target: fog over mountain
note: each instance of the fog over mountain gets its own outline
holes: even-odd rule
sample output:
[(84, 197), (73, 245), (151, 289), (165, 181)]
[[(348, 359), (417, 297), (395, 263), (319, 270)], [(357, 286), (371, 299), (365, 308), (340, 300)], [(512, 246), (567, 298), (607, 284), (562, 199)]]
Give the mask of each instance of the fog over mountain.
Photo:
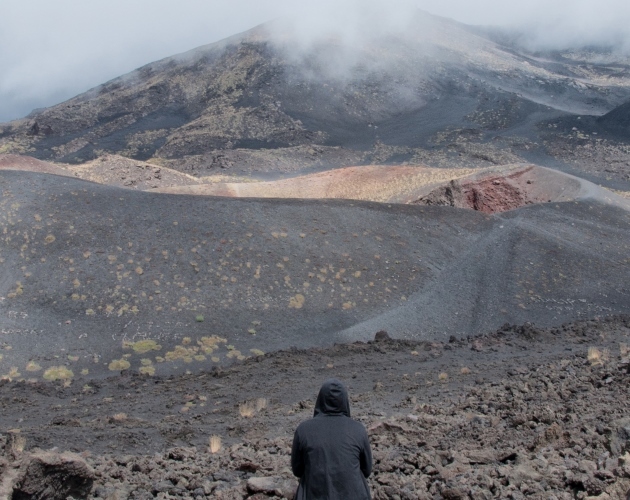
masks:
[(341, 37), (345, 42), (366, 40), (375, 35), (393, 34), (404, 27), (412, 12), (419, 8), (469, 24), (504, 26), (515, 40), (532, 50), (563, 48), (586, 45), (611, 45), (627, 53), (629, 48), (630, 5), (622, 0), (609, 0), (596, 4), (586, 1), (535, 1), (510, 4), (496, 0), (451, 0), (436, 4), (425, 0), (371, 1), (321, 1), (307, 6), (284, 0), (253, 1), (249, 0), (204, 2), (200, 0), (184, 0), (177, 2), (138, 0), (131, 3), (118, 0), (85, 4), (76, 0), (63, 0), (53, 3), (36, 0), (28, 3), (6, 0), (3, 4), (3, 25), (0, 33), (0, 123), (24, 116), (34, 108), (52, 105), (152, 61), (227, 37), (273, 19), (283, 19), (283, 29), (290, 25), (301, 41), (300, 49), (306, 49), (315, 41), (332, 36)]

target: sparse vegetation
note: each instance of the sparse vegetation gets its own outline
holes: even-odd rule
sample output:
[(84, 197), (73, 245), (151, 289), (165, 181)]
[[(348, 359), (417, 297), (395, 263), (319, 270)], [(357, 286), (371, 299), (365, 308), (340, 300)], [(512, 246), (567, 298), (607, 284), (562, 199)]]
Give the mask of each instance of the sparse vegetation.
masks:
[(173, 351), (166, 352), (165, 357), (166, 361), (171, 361), (182, 360), (186, 363), (191, 363), (195, 354), (195, 348), (187, 348), (180, 345), (176, 345)]
[(607, 349), (601, 350), (595, 347), (589, 347), (587, 355), (587, 358), (590, 364), (594, 366), (601, 365), (608, 361), (610, 358), (610, 351)]
[(241, 417), (247, 418), (251, 418), (255, 414), (255, 410), (256, 410), (255, 406), (256, 405), (251, 402), (244, 402), (239, 405), (239, 413)]
[(301, 309), (305, 303), (305, 299), (304, 295), (300, 294), (296, 294), (295, 296), (290, 298), (289, 304), (289, 308)]
[(42, 368), (39, 364), (34, 361), (29, 361), (26, 366), (26, 371), (32, 372), (36, 372), (41, 370)]
[(219, 344), (223, 344), (227, 343), (227, 339), (217, 336), (205, 336), (198, 339), (197, 343), (200, 347), (201, 351), (205, 354), (210, 354), (214, 352), (218, 348)]
[(74, 374), (71, 370), (64, 366), (52, 366), (44, 371), (43, 376), (44, 380), (52, 381), (59, 380), (68, 381), (74, 377)]
[(16, 457), (23, 453), (26, 447), (26, 438), (18, 432), (12, 432), (9, 434), (10, 438), (10, 452), (12, 456)]
[(121, 371), (126, 370), (130, 368), (130, 362), (123, 358), (120, 359), (111, 361), (108, 366), (109, 371)]
[(266, 408), (267, 408), (267, 399), (265, 398), (257, 398), (255, 404), (256, 411), (259, 412)]
[(152, 376), (155, 375), (156, 370), (154, 366), (144, 366), (139, 369), (139, 373), (143, 374), (144, 375)]
[(144, 354), (151, 351), (158, 351), (162, 349), (162, 346), (158, 344), (155, 340), (148, 339), (142, 340), (135, 342), (125, 344), (124, 347), (128, 347), (132, 349), (135, 353), (140, 354)]
[(222, 441), (220, 436), (216, 435), (212, 435), (209, 439), (209, 449), (210, 453), (215, 454), (219, 452), (222, 448)]

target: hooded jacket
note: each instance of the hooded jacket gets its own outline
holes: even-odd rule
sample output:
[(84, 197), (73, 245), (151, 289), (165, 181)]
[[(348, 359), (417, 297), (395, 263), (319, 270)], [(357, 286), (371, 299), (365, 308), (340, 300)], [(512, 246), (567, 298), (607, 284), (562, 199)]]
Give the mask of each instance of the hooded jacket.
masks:
[(323, 384), (318, 395), (313, 418), (301, 423), (295, 432), (292, 449), (291, 462), (293, 473), (300, 479), (295, 498), (301, 500), (367, 500), (371, 498), (366, 478), (370, 475), (372, 468), (372, 458), (370, 445), (365, 427), (360, 423), (350, 418), (350, 410), (348, 394), (343, 384), (338, 379), (330, 379)]

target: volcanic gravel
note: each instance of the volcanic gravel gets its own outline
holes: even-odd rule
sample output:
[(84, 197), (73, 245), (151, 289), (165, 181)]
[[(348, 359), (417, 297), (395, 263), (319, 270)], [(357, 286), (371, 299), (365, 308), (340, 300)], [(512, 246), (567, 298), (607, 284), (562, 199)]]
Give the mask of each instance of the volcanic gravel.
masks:
[(311, 417), (320, 382), (333, 376), (343, 379), (349, 387), (353, 415), (367, 426), (376, 464), (369, 483), (375, 499), (596, 498), (623, 499), (630, 490), (630, 405), (627, 394), (630, 378), (630, 316), (577, 322), (546, 330), (530, 325), (505, 325), (494, 333), (436, 342), (412, 342), (388, 339), (386, 334), (377, 334), (378, 341), (340, 345), (325, 349), (293, 350), (278, 352), (202, 374), (153, 379), (130, 373), (87, 384), (4, 382), (0, 385), (2, 439), (8, 456), (16, 435), (26, 439), (25, 454), (37, 447), (77, 451), (94, 469), (96, 481), (90, 498), (291, 498), (297, 482), (288, 469), (292, 433), (300, 421)]

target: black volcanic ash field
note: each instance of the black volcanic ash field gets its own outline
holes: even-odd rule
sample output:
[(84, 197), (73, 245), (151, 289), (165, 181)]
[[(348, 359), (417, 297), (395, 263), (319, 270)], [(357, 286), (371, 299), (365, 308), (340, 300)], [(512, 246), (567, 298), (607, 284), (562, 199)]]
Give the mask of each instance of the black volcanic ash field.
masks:
[(628, 281), (630, 219), (628, 210), (590, 198), (582, 201), (536, 205), (496, 215), (446, 207), (423, 207), (343, 201), (251, 200), (150, 194), (108, 187), (74, 179), (27, 172), (5, 171), (0, 172), (0, 257), (3, 271), (0, 277), (0, 375), (13, 379), (92, 377), (128, 368), (148, 374), (206, 370), (216, 365), (282, 348), (328, 345), (339, 339), (367, 339), (383, 326), (397, 337), (442, 339), (495, 328), (506, 323), (558, 324), (569, 319), (630, 312)]

